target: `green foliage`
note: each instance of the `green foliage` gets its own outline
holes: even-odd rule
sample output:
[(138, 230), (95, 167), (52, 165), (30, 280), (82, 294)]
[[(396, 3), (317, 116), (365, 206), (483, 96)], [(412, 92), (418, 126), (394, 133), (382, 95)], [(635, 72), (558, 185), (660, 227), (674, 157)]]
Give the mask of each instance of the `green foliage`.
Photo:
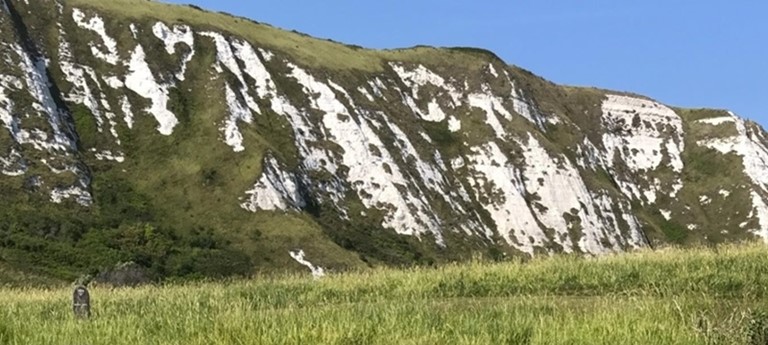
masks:
[(753, 312), (750, 316), (749, 323), (747, 326), (747, 336), (749, 340), (748, 345), (764, 345), (768, 344), (768, 313), (764, 310), (758, 310)]
[(116, 227), (125, 220), (149, 221), (154, 218), (154, 210), (152, 210), (150, 196), (140, 192), (136, 191), (134, 187), (124, 179), (111, 176), (112, 175), (96, 175), (92, 183), (95, 198), (101, 219), (106, 224), (111, 227)]
[(299, 163), (298, 159), (299, 155), (294, 143), (294, 136), (292, 128), (288, 120), (283, 117), (278, 115), (271, 111), (266, 111), (254, 119), (254, 124), (256, 128), (256, 132), (262, 136), (268, 143), (272, 152), (291, 169), (297, 167)]
[(85, 149), (96, 147), (98, 143), (96, 136), (98, 130), (96, 122), (92, 114), (85, 106), (77, 104), (71, 107), (70, 109), (74, 124), (80, 134), (79, 137), (79, 145)]
[(242, 252), (231, 249), (213, 249), (197, 249), (173, 259), (171, 259), (173, 264), (172, 271), (175, 276), (189, 276), (197, 278), (223, 278), (235, 275), (248, 275), (252, 270), (251, 258)]
[[(0, 342), (6, 344), (10, 344), (14, 336), (13, 331), (10, 327), (7, 322), (0, 322)], [(5, 320), (0, 320), (0, 321), (4, 321)]]
[(677, 244), (684, 244), (688, 236), (688, 231), (678, 224), (674, 222), (665, 222), (661, 224), (661, 229), (666, 238), (666, 243)]
[(675, 112), (683, 118), (687, 123), (691, 123), (700, 120), (709, 118), (726, 117), (730, 117), (730, 115), (727, 111), (723, 110), (715, 109), (696, 109), (674, 108)]
[(446, 49), (452, 50), (469, 53), (478, 55), (484, 59), (487, 59), (491, 61), (498, 61), (502, 62), (503, 60), (490, 50), (472, 47), (451, 47)]
[[(381, 225), (383, 212), (371, 209), (366, 209), (357, 201), (351, 201), (349, 209), (349, 213), (352, 219), (348, 221), (340, 219), (337, 215), (337, 210), (331, 206), (318, 205), (310, 212), (314, 212), (319, 222), (331, 240), (344, 249), (359, 253), (360, 259), (370, 265), (380, 265), (385, 264), (398, 266), (421, 265), (435, 264), (435, 258), (427, 254), (427, 248), (436, 244), (429, 245), (409, 236), (398, 235), (392, 229), (384, 229)], [(350, 196), (349, 200), (355, 200), (358, 198)], [(431, 239), (423, 242), (434, 243)], [(366, 212), (364, 216), (360, 213)]]
[(94, 183), (94, 193), (101, 204), (95, 209), (72, 212), (45, 201), (33, 207), (26, 207), (22, 202), (0, 210), (0, 257), (12, 266), (25, 271), (38, 273), (54, 278), (71, 279), (85, 273), (93, 274), (107, 270), (120, 262), (132, 261), (149, 270), (153, 278), (158, 279), (170, 276), (217, 277), (250, 274), (252, 270), (246, 255), (230, 245), (226, 240), (209, 229), (195, 229), (187, 233), (163, 226), (153, 221), (156, 217), (146, 197), (136, 192), (122, 179), (97, 179)]
[(451, 156), (458, 155), (460, 152), (462, 144), (461, 138), (458, 133), (451, 132), (448, 128), (447, 123), (443, 122), (440, 123), (426, 122), (422, 124), (422, 125), (426, 132), (429, 136), (442, 152), (446, 152), (447, 155)]
[(175, 114), (182, 124), (189, 124), (191, 115), (196, 114), (195, 103), (189, 99), (193, 96), (189, 91), (186, 92), (177, 87), (169, 88), (169, 99), (168, 110)]
[(688, 165), (687, 174), (687, 181), (695, 182), (704, 177), (712, 177), (721, 176), (722, 168), (725, 166), (724, 163), (729, 163), (728, 157), (713, 149), (694, 147), (688, 150), (684, 155), (685, 161)]

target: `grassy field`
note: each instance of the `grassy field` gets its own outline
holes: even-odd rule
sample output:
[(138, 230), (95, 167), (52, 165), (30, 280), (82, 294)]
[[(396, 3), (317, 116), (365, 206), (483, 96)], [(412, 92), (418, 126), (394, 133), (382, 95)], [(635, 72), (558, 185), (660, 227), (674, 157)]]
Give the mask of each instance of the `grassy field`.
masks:
[(98, 286), (91, 289), (94, 316), (88, 320), (75, 320), (70, 309), (70, 287), (43, 290), (4, 288), (0, 296), (0, 344), (414, 344), (765, 344), (768, 333), (768, 256), (763, 245), (744, 245), (715, 248), (646, 252), (597, 258), (555, 257), (523, 262), (467, 264), (430, 269), (386, 269), (344, 274), (333, 274), (317, 281), (305, 276), (262, 278), (245, 281), (175, 284), (127, 289), (113, 289)]

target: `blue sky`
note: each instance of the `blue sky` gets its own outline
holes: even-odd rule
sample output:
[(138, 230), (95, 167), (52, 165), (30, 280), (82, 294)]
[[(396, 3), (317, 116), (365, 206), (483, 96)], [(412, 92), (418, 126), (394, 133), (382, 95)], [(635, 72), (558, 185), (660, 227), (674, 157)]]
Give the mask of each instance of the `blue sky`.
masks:
[(768, 99), (768, 1), (748, 0), (654, 0), (636, 1), (596, 0), (584, 1), (562, 0), (520, 1), (486, 0), (460, 1), (441, 0), (385, 0), (381, 1), (347, 0), (300, 1), (184, 0), (168, 2), (191, 3), (212, 10), (229, 12), (286, 29), (300, 31), (314, 36), (372, 48), (402, 48), (421, 44), (437, 46), (471, 46), (492, 50), (507, 62), (527, 69), (556, 83), (591, 86), (640, 93), (671, 105), (690, 107), (709, 107), (729, 109), (768, 127), (768, 109), (764, 101)]

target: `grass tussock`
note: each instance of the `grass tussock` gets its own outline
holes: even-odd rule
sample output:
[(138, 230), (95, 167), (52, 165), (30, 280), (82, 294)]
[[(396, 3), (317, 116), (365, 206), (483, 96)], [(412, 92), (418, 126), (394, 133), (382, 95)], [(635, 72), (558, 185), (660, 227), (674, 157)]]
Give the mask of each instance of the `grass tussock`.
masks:
[(147, 286), (133, 289), (92, 288), (94, 316), (88, 321), (75, 320), (69, 307), (70, 289), (28, 289), (6, 288), (0, 295), (0, 343), (7, 344), (287, 344), (300, 343), (323, 344), (617, 344), (764, 344), (768, 331), (766, 292), (768, 285), (768, 258), (762, 245), (731, 246), (685, 250), (677, 249), (593, 258), (559, 256), (525, 262), (494, 264), (478, 262), (431, 269), (394, 270), (388, 269), (332, 275), (316, 281), (306, 276), (287, 276), (238, 281)]

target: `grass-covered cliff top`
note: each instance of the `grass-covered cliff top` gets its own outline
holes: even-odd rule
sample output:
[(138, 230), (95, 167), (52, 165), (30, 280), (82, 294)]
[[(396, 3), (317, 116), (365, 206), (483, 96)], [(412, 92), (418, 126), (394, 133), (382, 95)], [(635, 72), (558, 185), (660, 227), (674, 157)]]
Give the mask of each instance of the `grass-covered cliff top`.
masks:
[(264, 46), (287, 54), (301, 64), (317, 68), (342, 69), (356, 69), (371, 72), (379, 71), (383, 67), (382, 63), (387, 60), (410, 61), (433, 61), (448, 60), (466, 65), (498, 58), (491, 53), (478, 49), (441, 49), (423, 46), (405, 49), (375, 50), (344, 44), (327, 39), (319, 39), (294, 31), (288, 31), (231, 14), (206, 11), (195, 6), (169, 4), (149, 0), (117, 0), (111, 1), (89, 0), (66, 0), (72, 6), (95, 9), (121, 17), (132, 18), (151, 18), (170, 23), (182, 23), (199, 27), (208, 27), (233, 34)]

